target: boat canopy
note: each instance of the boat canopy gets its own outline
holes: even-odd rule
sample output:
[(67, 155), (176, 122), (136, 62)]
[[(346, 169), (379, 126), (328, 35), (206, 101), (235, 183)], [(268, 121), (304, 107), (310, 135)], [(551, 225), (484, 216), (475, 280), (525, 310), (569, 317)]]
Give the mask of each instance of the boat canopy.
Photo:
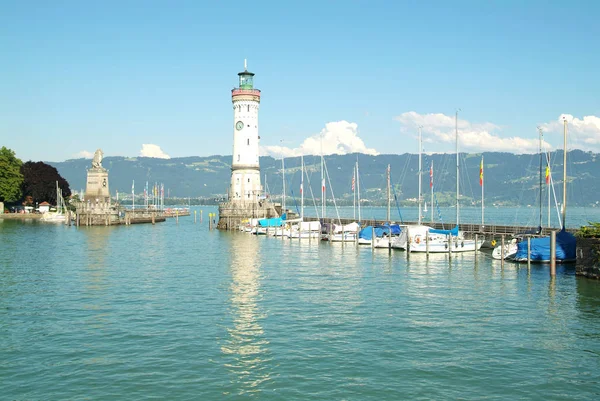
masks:
[[(572, 261), (576, 259), (576, 237), (563, 229), (556, 234), (556, 261)], [(545, 261), (550, 261), (551, 257), (550, 248), (550, 236), (544, 236), (546, 237), (530, 238), (531, 260), (540, 262)], [(527, 241), (523, 240), (517, 244), (517, 252), (514, 258), (517, 260), (527, 260)]]
[[(376, 226), (374, 231), (376, 237), (380, 238), (387, 234), (388, 236), (391, 231), (391, 235), (399, 235), (401, 231), (400, 226), (396, 224), (391, 225)], [(373, 226), (367, 226), (359, 231), (359, 238), (365, 239), (367, 240), (371, 240), (373, 235)]]
[(280, 218), (276, 218), (262, 219), (258, 220), (258, 225), (261, 227), (279, 227), (283, 225), (283, 219), (279, 217)]
[(334, 223), (333, 230), (335, 233), (348, 232), (357, 232), (360, 230), (360, 226), (357, 222), (352, 222), (352, 223), (345, 225), (335, 225)]
[(321, 223), (318, 221), (311, 221), (309, 222), (301, 222), (299, 223), (299, 227), (301, 231), (320, 231), (321, 229)]
[(428, 233), (437, 234), (450, 235), (454, 236), (458, 236), (459, 230), (458, 226), (455, 226), (453, 229), (449, 230), (442, 230), (430, 228)]

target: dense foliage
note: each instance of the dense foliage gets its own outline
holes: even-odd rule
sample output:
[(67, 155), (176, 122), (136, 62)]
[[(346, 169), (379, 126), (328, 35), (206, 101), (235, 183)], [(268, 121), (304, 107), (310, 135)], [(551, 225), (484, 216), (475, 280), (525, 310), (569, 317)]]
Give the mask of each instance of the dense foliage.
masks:
[(56, 204), (56, 181), (62, 191), (63, 197), (66, 198), (71, 195), (69, 184), (58, 172), (56, 168), (43, 162), (36, 162), (28, 161), (22, 165), (21, 170), (24, 180), (22, 186), (23, 197), (30, 199), (30, 203), (39, 203), (46, 201), (52, 204)]
[(575, 234), (577, 237), (582, 238), (600, 238), (600, 222), (589, 222), (589, 226), (582, 226)]
[(21, 187), (23, 180), (23, 176), (20, 170), (23, 162), (15, 156), (15, 152), (3, 146), (0, 150), (0, 201), (15, 202), (21, 198)]

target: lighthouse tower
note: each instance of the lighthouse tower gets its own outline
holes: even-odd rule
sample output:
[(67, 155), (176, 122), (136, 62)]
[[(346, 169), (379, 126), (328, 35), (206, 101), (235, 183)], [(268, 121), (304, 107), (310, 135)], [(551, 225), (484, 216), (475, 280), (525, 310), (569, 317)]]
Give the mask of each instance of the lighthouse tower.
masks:
[(252, 219), (277, 217), (278, 213), (272, 203), (262, 195), (262, 188), (260, 176), (259, 153), (258, 114), (260, 103), (261, 92), (253, 86), (254, 73), (248, 71), (245, 60), (243, 72), (238, 73), (239, 85), (232, 90), (233, 120), (233, 151), (230, 182), (227, 201), (219, 205), (219, 220), (217, 228), (229, 230), (233, 230)]
[(235, 202), (256, 202), (262, 191), (260, 176), (259, 153), (258, 116), (261, 92), (253, 87), (254, 73), (247, 71), (247, 65), (245, 60), (244, 71), (239, 73), (239, 87), (232, 89), (232, 101), (234, 114), (233, 123), (233, 153), (231, 182), (229, 193), (229, 200)]

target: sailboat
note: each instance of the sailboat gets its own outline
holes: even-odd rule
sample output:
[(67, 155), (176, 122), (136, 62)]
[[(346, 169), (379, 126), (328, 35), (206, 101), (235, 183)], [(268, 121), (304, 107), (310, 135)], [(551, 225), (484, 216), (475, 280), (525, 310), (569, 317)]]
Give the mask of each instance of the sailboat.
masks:
[[(439, 253), (476, 251), (480, 248), (483, 242), (465, 238), (463, 234), (459, 229), (460, 215), (460, 205), (459, 201), (460, 195), (460, 176), (459, 172), (460, 160), (458, 144), (458, 111), (456, 111), (455, 124), (456, 150), (456, 226), (450, 230), (439, 230), (420, 225), (415, 227), (408, 227), (410, 240), (410, 252), (422, 252)], [(420, 220), (420, 202), (419, 204), (419, 224)], [(419, 192), (419, 202), (421, 195)]]
[[(563, 120), (564, 130), (563, 135), (564, 139), (563, 160), (563, 190), (562, 213), (562, 229), (556, 235), (556, 246), (555, 253), (556, 261), (564, 263), (576, 261), (576, 238), (570, 233), (566, 231), (566, 214), (567, 198), (566, 196), (567, 184), (567, 121), (564, 117)], [(519, 262), (527, 262), (529, 259), (531, 262), (546, 263), (550, 262), (552, 256), (550, 252), (550, 236), (535, 238), (530, 238), (530, 254), (528, 258), (528, 250), (527, 241), (522, 241), (517, 244), (517, 251), (513, 260)]]
[(62, 195), (62, 190), (59, 188), (58, 181), (56, 181), (56, 211), (51, 211), (44, 213), (40, 220), (44, 222), (58, 222), (60, 223), (65, 222), (67, 217), (65, 213), (66, 206), (65, 205), (64, 199)]
[(368, 226), (360, 230), (358, 234), (358, 245), (371, 245), (375, 248), (401, 248), (400, 243), (400, 238), (401, 230), (399, 224), (391, 224), (391, 166), (388, 164), (387, 171), (387, 209), (386, 222), (384, 225), (374, 227)]
[[(510, 259), (514, 258), (518, 250), (518, 243), (521, 242), (525, 235), (540, 234), (542, 230), (542, 175), (543, 161), (544, 157), (542, 151), (542, 144), (543, 138), (542, 129), (538, 127), (539, 133), (539, 150), (540, 154), (539, 177), (539, 228), (530, 232), (517, 233), (513, 238), (503, 245), (499, 244), (492, 250), (492, 258), (497, 260), (504, 259)], [(482, 217), (483, 215), (483, 205), (482, 207)], [(482, 204), (483, 202), (483, 194), (482, 196)]]
[(304, 222), (304, 160), (303, 155), (301, 155), (301, 180), (300, 189), (301, 199), (300, 220), (297, 224), (292, 226), (290, 231), (288, 235), (290, 239), (320, 239), (321, 233), (321, 223), (318, 221), (314, 221)]

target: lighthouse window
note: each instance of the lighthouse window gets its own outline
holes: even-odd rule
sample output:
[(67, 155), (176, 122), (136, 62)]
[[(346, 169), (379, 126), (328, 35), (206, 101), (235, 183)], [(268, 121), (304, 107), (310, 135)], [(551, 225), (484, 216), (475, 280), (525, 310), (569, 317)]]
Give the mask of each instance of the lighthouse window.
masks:
[(250, 140), (248, 137), (247, 141), (247, 145), (250, 145)]
[(238, 153), (237, 161), (240, 161), (240, 156)]
[(248, 177), (248, 183), (250, 183), (250, 179)]

